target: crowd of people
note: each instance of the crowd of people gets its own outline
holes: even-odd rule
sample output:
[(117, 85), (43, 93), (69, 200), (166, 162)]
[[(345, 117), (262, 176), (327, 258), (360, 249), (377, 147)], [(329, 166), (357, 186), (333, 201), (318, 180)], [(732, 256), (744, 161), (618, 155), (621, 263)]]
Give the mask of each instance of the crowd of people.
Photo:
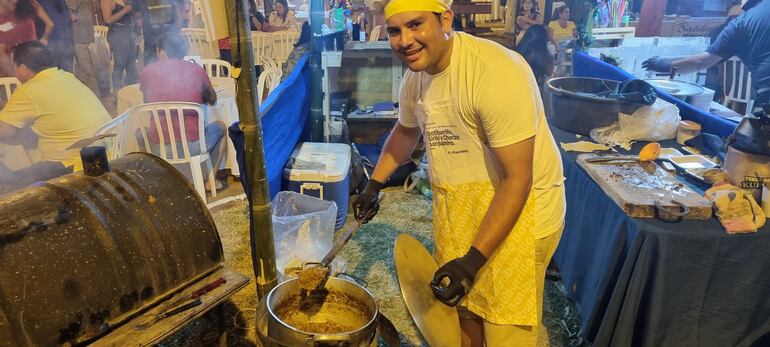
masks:
[[(181, 101), (212, 105), (217, 98), (209, 78), (202, 67), (183, 60), (189, 47), (181, 32), (191, 21), (191, 0), (100, 0), (97, 4), (90, 0), (0, 0), (0, 77), (14, 77), (20, 83), (10, 95), (5, 95), (0, 106), (0, 142), (9, 145), (22, 145), (25, 151), (34, 151), (35, 156), (27, 158), (34, 163), (58, 163), (50, 176), (81, 170), (78, 150), (67, 148), (77, 141), (93, 136), (100, 127), (112, 119), (109, 109), (114, 106), (117, 91), (127, 85), (139, 83), (145, 102)], [(277, 0), (273, 5), (274, 11), (265, 19), (258, 10), (256, 1), (252, 1), (253, 26), (262, 31), (296, 30), (296, 17), (285, 0)], [(205, 125), (206, 148), (211, 156), (213, 167), (218, 168), (223, 155), (225, 124), (214, 122)], [(107, 76), (95, 48), (95, 23), (108, 27), (106, 40), (111, 54), (112, 74)], [(191, 148), (198, 148), (197, 115), (185, 115), (184, 125)], [(310, 32), (308, 27), (307, 32), (296, 46), (306, 50)], [(149, 141), (157, 148), (158, 139)], [(160, 133), (151, 128), (150, 134)], [(9, 171), (3, 164), (1, 171)], [(166, 136), (169, 129), (162, 129)], [(50, 178), (44, 174), (41, 179)]]

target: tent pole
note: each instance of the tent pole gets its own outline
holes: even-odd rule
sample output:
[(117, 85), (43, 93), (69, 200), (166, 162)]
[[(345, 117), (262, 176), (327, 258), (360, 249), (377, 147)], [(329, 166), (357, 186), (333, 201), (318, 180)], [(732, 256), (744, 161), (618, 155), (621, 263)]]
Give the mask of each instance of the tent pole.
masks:
[(256, 103), (257, 94), (255, 89), (257, 83), (251, 32), (248, 23), (248, 7), (244, 0), (225, 1), (227, 16), (231, 50), (233, 50), (233, 66), (242, 70), (236, 79), (237, 87), (237, 103), (241, 128), (244, 134), (244, 147), (247, 179), (249, 180), (251, 201), (250, 208), (250, 237), (253, 266), (256, 279), (257, 293), (259, 299), (267, 295), (277, 283), (277, 274), (271, 215), (270, 200), (266, 170), (261, 124)]

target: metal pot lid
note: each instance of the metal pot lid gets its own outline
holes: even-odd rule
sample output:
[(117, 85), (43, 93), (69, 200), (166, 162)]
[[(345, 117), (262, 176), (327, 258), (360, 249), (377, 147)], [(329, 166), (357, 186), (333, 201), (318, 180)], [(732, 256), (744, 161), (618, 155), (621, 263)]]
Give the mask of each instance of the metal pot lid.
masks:
[(679, 81), (666, 79), (646, 79), (645, 81), (649, 83), (655, 87), (673, 96), (677, 96), (682, 97), (699, 95), (705, 92), (704, 88), (698, 85), (686, 82)]
[(395, 266), (402, 295), (413, 319), (425, 340), (431, 346), (461, 346), (461, 333), (458, 315), (456, 308), (447, 306), (436, 299), (431, 290), (429, 284), (438, 268), (438, 266), (430, 253), (418, 240), (409, 235), (400, 234), (395, 241)]

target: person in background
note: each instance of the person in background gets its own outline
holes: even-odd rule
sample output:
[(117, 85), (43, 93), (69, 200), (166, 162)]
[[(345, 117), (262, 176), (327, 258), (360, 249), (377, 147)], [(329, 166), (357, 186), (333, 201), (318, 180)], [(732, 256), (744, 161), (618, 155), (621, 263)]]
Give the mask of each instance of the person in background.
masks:
[[(651, 58), (643, 62), (643, 67), (647, 70), (670, 73), (675, 69), (677, 73), (686, 73), (700, 71), (734, 56), (738, 57), (752, 75), (752, 89), (756, 92), (755, 104), (755, 110), (770, 102), (770, 19), (770, 0), (744, 0), (742, 7), (744, 13), (731, 20), (719, 34), (714, 42), (704, 52), (680, 59), (671, 59), (656, 57)], [(750, 113), (754, 110), (746, 110)]]
[(251, 31), (264, 31), (263, 26), (266, 20), (263, 13), (257, 9), (257, 5), (254, 0), (248, 0), (249, 8), (249, 22)]
[(134, 11), (132, 5), (124, 0), (101, 0), (101, 6), (103, 18), (109, 27), (108, 36), (107, 38), (113, 58), (112, 87), (114, 91), (119, 90), (122, 86), (136, 83), (137, 76), (136, 67), (136, 61), (138, 54), (138, 50), (135, 41), (134, 24), (133, 15)]
[(191, 0), (177, 0), (176, 7), (176, 24), (175, 24), (178, 28), (180, 30), (184, 28), (188, 28), (191, 20), (192, 14), (192, 4)]
[(548, 42), (548, 34), (545, 28), (541, 25), (532, 25), (525, 33), (520, 43), (516, 46), (515, 51), (519, 53), (528, 63), (537, 81), (538, 87), (542, 89), (545, 83), (546, 78), (550, 77), (553, 72), (554, 60), (553, 56), (549, 51), (547, 46)]
[(14, 49), (12, 55), (17, 77), (22, 83), (15, 91), (0, 113), (0, 141), (13, 144), (27, 143), (29, 139), (21, 138), (28, 128), (38, 137), (38, 149), (43, 161), (57, 161), (67, 166), (74, 166), (76, 171), (82, 170), (78, 149), (65, 150), (75, 142), (94, 135), (101, 126), (112, 119), (97, 96), (87, 87), (70, 73), (57, 68), (55, 57), (46, 45), (39, 41), (30, 41), (17, 45)]
[(288, 4), (286, 0), (276, 0), (273, 6), (275, 10), (269, 14), (266, 31), (296, 30), (296, 20), (295, 13), (289, 9)]
[(557, 18), (556, 20), (552, 20), (548, 25), (548, 36), (550, 41), (558, 48), (560, 41), (570, 40), (577, 37), (577, 32), (575, 23), (569, 20), (570, 18), (570, 10), (568, 6), (564, 5), (557, 8), (554, 13)]
[[(61, 69), (69, 72), (73, 72), (74, 48), (71, 18), (65, 0), (39, 0), (40, 4), (52, 21), (54, 25), (48, 41), (49, 48), (54, 55), (57, 61), (57, 66)], [(45, 25), (43, 21), (36, 20), (36, 28), (38, 33), (43, 32)]]
[[(196, 64), (183, 60), (188, 50), (187, 42), (181, 35), (168, 33), (160, 38), (157, 61), (144, 67), (139, 80), (145, 103), (158, 102), (187, 102), (212, 105), (218, 100), (216, 93), (204, 69)], [(212, 168), (218, 170), (225, 148), (223, 139), (225, 132), (225, 124), (221, 122), (213, 122), (206, 125), (204, 130), (207, 150), (211, 158)], [(200, 150), (199, 141), (198, 120), (197, 115), (184, 115), (184, 125), (191, 156), (199, 155)], [(149, 135), (156, 143), (160, 143), (153, 123)], [(167, 124), (163, 122), (161, 126), (164, 131), (164, 137), (168, 140)], [(175, 115), (172, 119), (173, 126), (178, 129), (178, 119)], [(216, 181), (217, 190), (223, 186), (222, 182)], [(180, 131), (175, 131), (178, 140), (180, 139)], [(208, 173), (204, 171), (204, 177), (208, 177)], [(178, 147), (183, 144), (177, 140)], [(156, 154), (158, 149), (153, 149)]]
[(311, 28), (309, 22), (303, 22), (302, 29), (298, 41), (294, 45), (294, 47), (282, 67), (282, 80), (285, 80), (294, 69), (296, 65), (303, 56), (311, 50)]
[[(725, 64), (715, 64), (707, 69), (705, 87), (715, 91), (714, 97), (717, 102), (722, 103), (722, 99), (724, 96), (723, 84), (725, 83), (724, 78), (724, 72)], [(717, 27), (711, 30), (709, 35), (710, 39), (710, 44), (713, 44), (716, 40), (718, 36), (727, 25), (739, 15), (743, 12), (740, 5), (740, 1), (738, 3), (732, 6), (728, 11), (728, 15), (724, 23)], [(733, 107), (737, 106), (734, 102)]]
[(99, 97), (100, 92), (89, 46), (90, 44), (94, 43), (93, 14), (92, 5), (90, 0), (67, 0), (67, 4), (72, 22), (72, 32), (74, 45), (75, 67), (75, 75)]
[(463, 346), (536, 346), (541, 325), (545, 270), (561, 238), (566, 207), (560, 152), (548, 127), (540, 94), (530, 68), (521, 56), (492, 41), (453, 31), (451, 27), (453, 15), (447, 0), (391, 0), (384, 8), (391, 48), (408, 68), (401, 82), (398, 123), (388, 137), (370, 180), (352, 204), (356, 219), (366, 221), (379, 210), (379, 192), (385, 182), (403, 162), (408, 161), (422, 135), (426, 143), (433, 196), (434, 257), (439, 266), (430, 284), (435, 298), (449, 306), (458, 306)]
[(515, 35), (516, 43), (520, 42), (524, 34), (529, 27), (533, 25), (542, 25), (544, 19), (538, 8), (538, 4), (537, 0), (522, 0), (520, 9), (519, 9), (516, 20), (516, 30)]
[(36, 0), (0, 0), (0, 77), (13, 77), (15, 68), (11, 61), (10, 54), (12, 50), (17, 44), (38, 39), (35, 23), (35, 19), (39, 19), (44, 25), (44, 30), (39, 37), (40, 43), (47, 44), (53, 29), (54, 24), (48, 15)]

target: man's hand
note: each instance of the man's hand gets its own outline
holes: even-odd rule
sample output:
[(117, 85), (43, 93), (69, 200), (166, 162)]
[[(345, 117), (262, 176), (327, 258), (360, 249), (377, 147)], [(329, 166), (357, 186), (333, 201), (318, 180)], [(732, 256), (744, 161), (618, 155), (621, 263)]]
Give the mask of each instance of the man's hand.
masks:
[(642, 63), (642, 67), (649, 71), (663, 72), (667, 73), (671, 72), (672, 65), (673, 59), (653, 57), (648, 59)]
[(376, 180), (370, 179), (362, 192), (357, 197), (353, 203), (354, 215), (357, 220), (363, 220), (363, 223), (366, 223), (376, 215), (379, 209), (379, 192), (384, 185)]
[[(465, 255), (450, 261), (438, 269), (430, 285), (434, 295), (441, 302), (449, 306), (456, 306), (460, 301), (470, 290), (478, 272), (486, 263), (487, 259), (480, 251), (472, 246)], [(450, 282), (445, 286), (441, 283), (446, 278)]]

